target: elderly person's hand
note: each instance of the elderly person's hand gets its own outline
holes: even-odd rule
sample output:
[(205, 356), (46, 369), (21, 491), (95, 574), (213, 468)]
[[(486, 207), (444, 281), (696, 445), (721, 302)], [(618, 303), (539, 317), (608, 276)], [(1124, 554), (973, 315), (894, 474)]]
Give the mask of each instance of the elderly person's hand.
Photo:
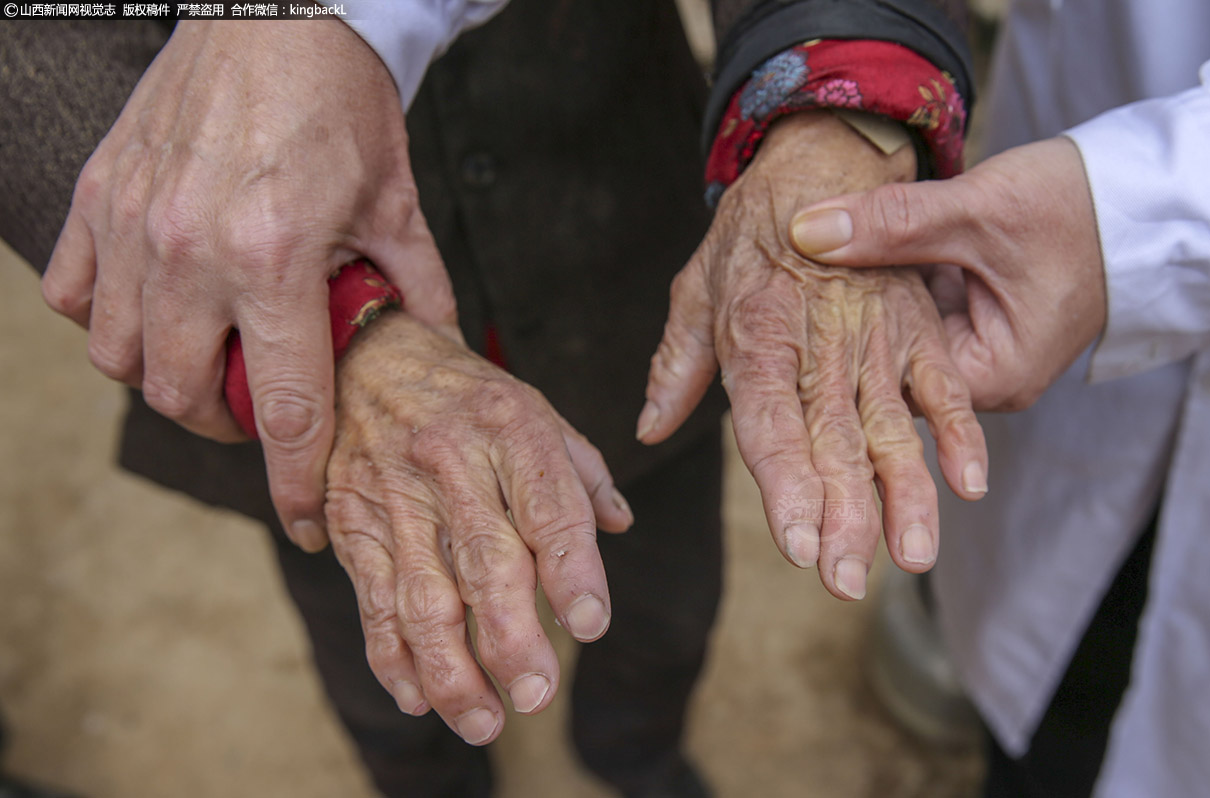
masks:
[(882, 187), (864, 194), (834, 198), (805, 211), (794, 218), (792, 237), (797, 250), (821, 262), (852, 267), (897, 264), (929, 264), (930, 284), (943, 314), (953, 359), (969, 386), (977, 409), (1015, 410), (1030, 406), (1100, 333), (1107, 319), (1105, 278), (1092, 201), (1079, 151), (1069, 139), (1057, 138), (1010, 150), (949, 181)]
[(732, 419), (740, 454), (758, 482), (772, 536), (785, 557), (802, 568), (818, 564), (823, 583), (837, 598), (862, 599), (880, 531), (873, 488), (883, 498), (887, 544), (894, 561), (905, 570), (924, 571), (935, 561), (938, 543), (937, 499), (905, 396), (923, 413), (937, 439), (946, 480), (961, 497), (977, 500), (986, 490), (986, 450), (965, 386), (950, 361), (938, 313), (919, 275), (911, 270), (850, 271), (822, 268), (792, 251), (788, 236), (790, 216), (805, 203), (844, 192), (913, 178), (916, 164), (910, 147), (887, 157), (829, 112), (804, 112), (777, 121), (748, 170), (723, 194), (715, 221), (701, 247), (673, 284), (670, 314), (663, 340), (652, 362), (645, 406), (639, 421), (639, 439), (654, 443), (670, 435), (696, 405), (719, 366), (732, 406)]
[(89, 357), (104, 374), (142, 389), (149, 405), (195, 432), (224, 441), (242, 437), (222, 397), (225, 344), (231, 328), (239, 329), (274, 501), (291, 539), (311, 550), (323, 547), (323, 479), (333, 432), (333, 372), (326, 279), (345, 262), (363, 255), (404, 292), (406, 306), (420, 318), (453, 332), (455, 310), (448, 278), (417, 203), (400, 100), (389, 72), (371, 49), (340, 20), (276, 22), (182, 22), (144, 75), (115, 124), (84, 167), (77, 183), (71, 209), (44, 278), (43, 293), (50, 306), (89, 329)]
[[(467, 743), (484, 744), (496, 737), (504, 721), (503, 705), (487, 674), (505, 687), (517, 712), (535, 713), (549, 704), (559, 685), (559, 664), (535, 611), (535, 589), (539, 580), (560, 624), (581, 642), (604, 635), (610, 619), (610, 601), (595, 538), (597, 528), (623, 532), (634, 521), (598, 451), (564, 421), (539, 393), (452, 340), (399, 312), (387, 312), (359, 335), (337, 367), (337, 429), (328, 475), (327, 517), (333, 550), (349, 574), (357, 593), (370, 666), (404, 713), (421, 714), (433, 707)], [(467, 607), (473, 611), (479, 630), (472, 649), (466, 618)]]

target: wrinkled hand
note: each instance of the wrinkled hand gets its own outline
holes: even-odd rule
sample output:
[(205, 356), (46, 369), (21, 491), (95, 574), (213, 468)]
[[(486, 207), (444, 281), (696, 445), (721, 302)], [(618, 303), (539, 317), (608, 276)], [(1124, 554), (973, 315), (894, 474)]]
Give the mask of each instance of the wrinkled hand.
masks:
[(822, 262), (853, 267), (892, 264), (941, 264), (930, 272), (930, 284), (943, 315), (953, 360), (969, 386), (977, 409), (1016, 410), (1030, 406), (1102, 331), (1106, 317), (1105, 277), (1091, 197), (1079, 152), (1070, 139), (1058, 138), (1014, 149), (992, 158), (964, 175), (944, 182), (879, 188), (865, 194), (835, 198), (800, 214), (792, 223), (795, 248)]
[(453, 332), (454, 304), (448, 278), (420, 210), (409, 164), (403, 114), (390, 74), (371, 49), (339, 20), (309, 22), (182, 22), (141, 80), (113, 127), (84, 167), (75, 190), (72, 206), (43, 281), (43, 294), (51, 307), (89, 329), (89, 358), (104, 374), (142, 389), (150, 406), (199, 434), (226, 441), (242, 437), (222, 398), (224, 347), (230, 328), (239, 328), (275, 505), (294, 541), (311, 550), (323, 547), (323, 473), (333, 434), (333, 373), (326, 279), (345, 261), (366, 256), (399, 288), (418, 317)]
[(337, 432), (328, 472), (327, 518), (334, 552), (351, 577), (358, 598), (370, 666), (404, 713), (421, 714), (432, 708), (468, 743), (485, 744), (496, 737), (504, 722), (503, 704), (471, 649), (465, 610), (473, 610), (479, 628), (475, 646), (484, 668), (505, 687), (517, 712), (534, 713), (548, 705), (559, 685), (559, 664), (534, 610), (537, 577), (560, 623), (584, 643), (604, 635), (610, 619), (610, 600), (595, 540), (596, 528), (622, 532), (634, 521), (598, 451), (564, 421), (538, 392), (454, 342), (401, 313), (391, 311), (359, 335), (338, 366)]
[(819, 564), (822, 583), (838, 598), (862, 599), (879, 532), (872, 479), (883, 496), (887, 544), (895, 563), (909, 571), (925, 571), (935, 560), (938, 539), (937, 498), (903, 392), (908, 391), (937, 438), (946, 481), (964, 498), (977, 499), (986, 491), (986, 450), (964, 386), (949, 360), (937, 311), (919, 275), (903, 268), (863, 272), (821, 268), (793, 252), (787, 236), (791, 214), (806, 201), (913, 176), (916, 168), (909, 147), (887, 158), (830, 113), (800, 113), (776, 123), (749, 169), (724, 193), (714, 222), (701, 247), (673, 283), (671, 308), (662, 343), (652, 361), (645, 407), (639, 421), (639, 439), (654, 443), (666, 437), (689, 415), (721, 365), (739, 451), (759, 485), (770, 530), (783, 555), (801, 568)]

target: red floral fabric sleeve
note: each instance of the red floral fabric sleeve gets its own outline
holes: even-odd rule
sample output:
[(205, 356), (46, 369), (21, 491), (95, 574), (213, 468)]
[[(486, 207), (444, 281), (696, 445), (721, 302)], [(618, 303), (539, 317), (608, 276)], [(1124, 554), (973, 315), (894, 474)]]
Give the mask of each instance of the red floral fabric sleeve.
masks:
[(816, 40), (791, 48), (771, 58), (753, 73), (749, 81), (734, 94), (723, 117), (706, 164), (707, 200), (712, 206), (749, 163), (771, 124), (782, 116), (802, 110), (840, 108), (863, 111), (901, 121), (918, 134), (928, 155), (925, 173), (932, 177), (945, 178), (961, 173), (966, 109), (952, 77), (912, 50), (894, 43), (870, 40)]
[[(350, 344), (354, 335), (385, 309), (402, 305), (402, 294), (365, 259), (348, 263), (329, 279), (329, 311), (331, 324), (334, 360), (338, 360)], [(244, 357), (238, 331), (231, 333), (227, 346), (227, 362), (225, 380), (225, 395), (229, 408), (245, 433), (254, 439), (258, 438), (252, 401), (246, 375)]]

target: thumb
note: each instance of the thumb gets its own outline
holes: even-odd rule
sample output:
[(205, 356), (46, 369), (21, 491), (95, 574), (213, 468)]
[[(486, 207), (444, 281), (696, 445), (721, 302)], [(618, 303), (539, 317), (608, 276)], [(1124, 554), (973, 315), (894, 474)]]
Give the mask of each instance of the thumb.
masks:
[(309, 551), (319, 550), (327, 543), (323, 516), (325, 471), (334, 433), (334, 372), (326, 287), (321, 284), (287, 298), (277, 297), (275, 301), (258, 303), (248, 322), (239, 326), (249, 389), (255, 411), (256, 426), (263, 447), (272, 498), (286, 532), (295, 543)]
[(662, 339), (651, 361), (646, 392), (646, 402), (638, 418), (636, 438), (646, 444), (659, 443), (674, 433), (689, 416), (707, 390), (718, 368), (713, 343), (713, 308), (706, 286), (701, 248), (687, 266), (678, 273), (672, 283), (670, 308)]
[(798, 213), (791, 222), (791, 244), (802, 256), (831, 265), (876, 267), (961, 262), (963, 235), (973, 217), (961, 178), (951, 180), (908, 184), (888, 184), (864, 193), (847, 195), (827, 200)]

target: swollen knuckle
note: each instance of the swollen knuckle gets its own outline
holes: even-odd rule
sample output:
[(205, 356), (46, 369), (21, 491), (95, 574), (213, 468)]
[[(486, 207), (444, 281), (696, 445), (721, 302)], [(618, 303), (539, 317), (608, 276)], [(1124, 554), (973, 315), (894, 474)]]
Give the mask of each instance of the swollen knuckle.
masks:
[(684, 377), (685, 360), (683, 356), (683, 351), (677, 343), (678, 337), (670, 327), (660, 342), (655, 353), (650, 360), (650, 368), (649, 373), (651, 382), (656, 386), (679, 385)]
[(398, 603), (397, 612), (406, 629), (409, 640), (432, 642), (436, 638), (452, 635), (465, 621), (465, 609), (460, 599), (450, 591), (444, 581), (425, 569), (410, 569), (399, 575), (396, 594)]
[(971, 412), (971, 396), (966, 384), (958, 377), (942, 369), (934, 369), (926, 376), (927, 386), (924, 399), (939, 413), (948, 415)]
[(577, 456), (582, 471), (595, 475), (594, 484), (590, 488), (590, 495), (594, 495), (603, 486), (612, 486), (612, 478), (607, 464), (603, 456), (597, 448), (586, 440), (581, 439)]
[(148, 235), (153, 233), (151, 212), (148, 206), (148, 198), (142, 190), (128, 182), (115, 190), (112, 195), (110, 209), (114, 227), (117, 231), (127, 234), (139, 229), (146, 223)]
[(287, 448), (303, 448), (314, 442), (320, 429), (323, 414), (320, 402), (312, 392), (299, 388), (279, 386), (260, 391), (256, 397), (262, 438)]
[(867, 442), (864, 430), (853, 420), (845, 416), (834, 414), (829, 418), (822, 420), (815, 428), (812, 435), (815, 452), (824, 453), (831, 459), (852, 463), (866, 462)]
[(107, 171), (95, 155), (88, 160), (77, 179), (73, 193), (72, 202), (74, 208), (87, 208), (96, 204), (101, 198), (108, 182)]
[(785, 335), (789, 316), (786, 302), (787, 297), (783, 292), (768, 290), (761, 290), (745, 296), (735, 304), (732, 316), (736, 321), (738, 331), (754, 338)]
[(281, 224), (272, 219), (241, 219), (229, 226), (224, 233), (225, 249), (238, 259), (244, 272), (258, 280), (275, 282), (288, 275), (289, 266), (300, 243), (295, 236), (280, 232)]
[(687, 307), (692, 307), (702, 302), (706, 294), (702, 272), (691, 265), (682, 269), (674, 276), (669, 288), (670, 310), (670, 316), (677, 317), (680, 311)]
[(68, 285), (59, 279), (56, 272), (48, 272), (41, 282), (41, 290), (44, 301), (51, 309), (62, 315), (71, 316), (83, 309), (87, 304), (90, 297)]
[[(690, 375), (692, 371), (706, 368), (703, 358), (711, 356), (703, 354), (713, 350), (713, 343), (710, 337), (710, 331), (689, 325), (670, 323), (666, 326), (664, 334), (651, 361), (652, 372), (656, 379), (670, 379), (675, 383), (679, 383)], [(712, 366), (714, 361), (711, 357), (709, 362)]]
[(430, 473), (441, 473), (451, 465), (461, 460), (460, 450), (467, 444), (465, 438), (455, 430), (441, 423), (437, 422), (428, 424), (419, 430), (412, 438), (410, 446), (410, 459), (420, 468)]
[(507, 589), (512, 581), (508, 578), (513, 561), (512, 550), (496, 535), (486, 531), (471, 534), (454, 545), (455, 571), (474, 604), (501, 589)]
[(585, 516), (557, 507), (552, 503), (537, 503), (531, 510), (532, 525), (527, 531), (527, 537), (533, 548), (565, 553), (569, 548), (586, 542), (595, 547), (596, 535), (596, 525), (591, 515)]
[(534, 399), (525, 386), (512, 380), (493, 379), (482, 382), (478, 387), (474, 396), (473, 405), (477, 413), (484, 417), (497, 419), (503, 423), (525, 417), (534, 410)]
[(426, 699), (437, 708), (454, 706), (462, 701), (467, 689), (463, 682), (467, 674), (454, 660), (437, 652), (418, 650), (417, 644), (411, 644), (415, 653), (430, 655), (424, 658), (423, 688)]
[(882, 391), (863, 396), (861, 407), (862, 414), (867, 422), (884, 423), (892, 423), (896, 425), (910, 424), (910, 418), (905, 404), (901, 395), (886, 391)]
[(171, 419), (179, 420), (192, 416), (198, 406), (198, 398), (183, 391), (179, 385), (168, 376), (159, 374), (149, 374), (144, 376), (142, 390), (146, 403), (159, 413)]
[(923, 445), (911, 427), (885, 420), (873, 422), (867, 426), (866, 435), (870, 456), (915, 458), (923, 455)]
[(484, 611), (476, 610), (476, 618), (480, 624), (490, 629), (490, 633), (479, 635), (480, 644), (479, 653), (484, 665), (494, 672), (504, 670), (525, 657), (532, 650), (533, 634), (524, 625), (520, 624), (514, 613), (499, 608)]
[(795, 468), (801, 466), (806, 459), (797, 447), (787, 446), (779, 446), (762, 453), (754, 458), (751, 464), (751, 470), (754, 476), (760, 479), (788, 468)]
[(888, 390), (880, 390), (861, 395), (859, 407), (862, 423), (868, 428), (875, 424), (880, 428), (908, 429), (912, 427), (911, 415), (901, 393)]
[(380, 634), (393, 630), (396, 621), (395, 598), (388, 585), (380, 582), (362, 588), (361, 594), (361, 609), (364, 627), (367, 633), (372, 632)]
[(388, 685), (389, 681), (383, 678), (389, 675), (399, 664), (404, 654), (400, 639), (390, 627), (379, 624), (374, 626), (365, 626), (363, 630), (366, 641), (366, 654), (367, 662), (372, 672)]
[(976, 417), (972, 411), (955, 413), (948, 416), (938, 425), (938, 441), (946, 441), (950, 446), (969, 447), (982, 438), (982, 432)]
[(287, 518), (303, 518), (317, 515), (323, 512), (324, 497), (322, 491), (314, 492), (309, 486), (286, 484), (279, 484), (271, 475), (271, 484), (270, 488), (274, 505), (280, 516)]
[[(146, 210), (146, 233), (152, 253), (158, 262), (170, 265), (176, 265), (194, 260), (202, 249), (205, 238), (202, 216), (189, 200), (181, 198), (174, 198), (156, 203)], [(131, 202), (130, 213), (140, 216), (143, 212), (143, 199), (127, 196), (121, 198), (121, 202)]]
[[(747, 412), (732, 414), (732, 422), (737, 438), (742, 441), (785, 442), (796, 440), (801, 436), (802, 424), (802, 415), (786, 403), (773, 401), (771, 397), (766, 397), (764, 401), (753, 401)], [(762, 390), (749, 388), (749, 395), (755, 399)]]
[(140, 363), (140, 353), (137, 348), (118, 342), (106, 337), (94, 334), (89, 337), (88, 348), (89, 360), (96, 369), (112, 379), (128, 382), (137, 374)]
[(883, 415), (874, 415), (865, 423), (865, 434), (871, 454), (897, 452), (912, 456), (922, 453), (922, 445), (911, 423)]
[(394, 185), (393, 190), (383, 196), (383, 208), (392, 211), (384, 215), (384, 219), (389, 220), (389, 224), (406, 227), (418, 221), (427, 228), (421, 209), (419, 191), (414, 182), (408, 180)]

